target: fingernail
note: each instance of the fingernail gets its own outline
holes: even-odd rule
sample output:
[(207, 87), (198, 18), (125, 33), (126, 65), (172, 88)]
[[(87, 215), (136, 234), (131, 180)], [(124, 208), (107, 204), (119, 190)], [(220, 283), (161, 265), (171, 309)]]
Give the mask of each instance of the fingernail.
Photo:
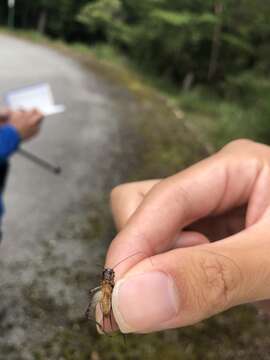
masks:
[(154, 271), (125, 278), (116, 283), (113, 293), (112, 303), (114, 315), (117, 323), (122, 333), (155, 331), (161, 329), (163, 324), (176, 316), (178, 312), (179, 304), (179, 297), (173, 279), (168, 275), (162, 272), (154, 272)]

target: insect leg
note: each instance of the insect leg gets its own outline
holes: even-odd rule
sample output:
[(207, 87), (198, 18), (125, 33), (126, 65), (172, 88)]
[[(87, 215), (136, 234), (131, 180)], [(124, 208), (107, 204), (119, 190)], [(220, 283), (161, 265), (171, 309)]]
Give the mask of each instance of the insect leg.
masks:
[(105, 329), (105, 318), (103, 314), (102, 316), (102, 332), (104, 333), (105, 332), (104, 327)]
[(96, 321), (92, 319), (87, 319), (90, 321), (94, 323), (100, 331), (106, 335), (110, 336), (109, 335), (105, 330), (104, 332), (104, 329), (102, 327), (102, 325)]
[(89, 316), (90, 314), (91, 304), (89, 304), (87, 308), (85, 313), (85, 317), (89, 320), (91, 320)]
[(100, 332), (106, 335), (110, 335), (104, 330), (104, 316), (102, 312), (101, 304), (99, 302), (97, 306), (99, 305), (100, 306), (100, 310), (102, 314), (102, 324), (101, 324), (95, 320), (94, 320), (90, 318), (89, 320), (95, 323)]
[(110, 312), (109, 318), (111, 330), (113, 333), (113, 328), (112, 315), (112, 309)]
[(127, 335), (122, 333), (124, 343), (127, 348)]
[(94, 293), (100, 290), (101, 290), (101, 286), (97, 286), (99, 287), (96, 287), (92, 289), (89, 290), (89, 296), (92, 296), (93, 294)]

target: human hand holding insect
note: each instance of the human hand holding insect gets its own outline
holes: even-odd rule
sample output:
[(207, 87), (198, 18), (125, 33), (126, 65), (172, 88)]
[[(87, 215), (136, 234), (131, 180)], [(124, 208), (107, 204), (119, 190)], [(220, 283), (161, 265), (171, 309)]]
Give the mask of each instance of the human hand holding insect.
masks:
[[(175, 175), (163, 180), (157, 180), (128, 184), (117, 187), (112, 193), (112, 209), (119, 233), (112, 242), (107, 255), (106, 268), (112, 268), (115, 264), (120, 263), (115, 272), (115, 285), (112, 290), (112, 305), (114, 316), (122, 333), (132, 332), (143, 333), (191, 325), (234, 306), (245, 303), (262, 301), (266, 307), (270, 298), (270, 240), (270, 147), (245, 140), (239, 140), (229, 144), (216, 154)], [(99, 312), (97, 320), (99, 323), (101, 314)]]

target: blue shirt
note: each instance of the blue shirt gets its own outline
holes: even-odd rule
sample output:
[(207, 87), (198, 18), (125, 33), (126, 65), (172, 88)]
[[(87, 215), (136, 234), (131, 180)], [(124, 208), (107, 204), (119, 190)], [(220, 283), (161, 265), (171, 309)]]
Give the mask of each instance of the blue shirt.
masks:
[[(0, 163), (6, 163), (11, 155), (18, 149), (21, 139), (20, 135), (17, 130), (14, 126), (7, 124), (9, 125), (6, 125), (0, 126)], [(1, 190), (0, 195), (0, 220), (3, 215), (4, 211), (3, 199), (2, 198), (3, 194)]]

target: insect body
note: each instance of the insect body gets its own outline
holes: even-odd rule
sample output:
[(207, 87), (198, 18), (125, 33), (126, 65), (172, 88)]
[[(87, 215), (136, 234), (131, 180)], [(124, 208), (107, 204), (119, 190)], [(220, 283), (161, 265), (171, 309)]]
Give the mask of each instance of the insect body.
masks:
[(105, 268), (103, 271), (102, 279), (101, 284), (101, 297), (100, 304), (102, 312), (104, 316), (104, 317), (108, 317), (111, 315), (112, 305), (111, 299), (112, 295), (112, 292), (115, 284), (114, 282), (115, 274), (114, 270), (109, 268)]
[(109, 320), (111, 330), (113, 329), (112, 324), (112, 294), (115, 283), (115, 273), (113, 269), (109, 268), (105, 268), (102, 273), (102, 278), (100, 286), (94, 289), (90, 290), (90, 296), (93, 297), (87, 309), (86, 313), (87, 319), (91, 320), (90, 316), (92, 311), (90, 310), (95, 310), (97, 305), (99, 305), (103, 317), (102, 324), (96, 323), (100, 330), (104, 333), (104, 324), (106, 320)]
[[(89, 291), (90, 298), (90, 302), (86, 311), (86, 315), (87, 319), (95, 322), (99, 330), (105, 333), (105, 325), (110, 324), (111, 331), (113, 331), (112, 310), (112, 295), (115, 284), (115, 273), (114, 269), (123, 262), (132, 257), (138, 254), (145, 254), (140, 251), (127, 257), (122, 260), (112, 268), (105, 268), (102, 273), (101, 285)], [(102, 315), (102, 322), (101, 324), (92, 319), (96, 317), (94, 315), (98, 305), (100, 311)]]

